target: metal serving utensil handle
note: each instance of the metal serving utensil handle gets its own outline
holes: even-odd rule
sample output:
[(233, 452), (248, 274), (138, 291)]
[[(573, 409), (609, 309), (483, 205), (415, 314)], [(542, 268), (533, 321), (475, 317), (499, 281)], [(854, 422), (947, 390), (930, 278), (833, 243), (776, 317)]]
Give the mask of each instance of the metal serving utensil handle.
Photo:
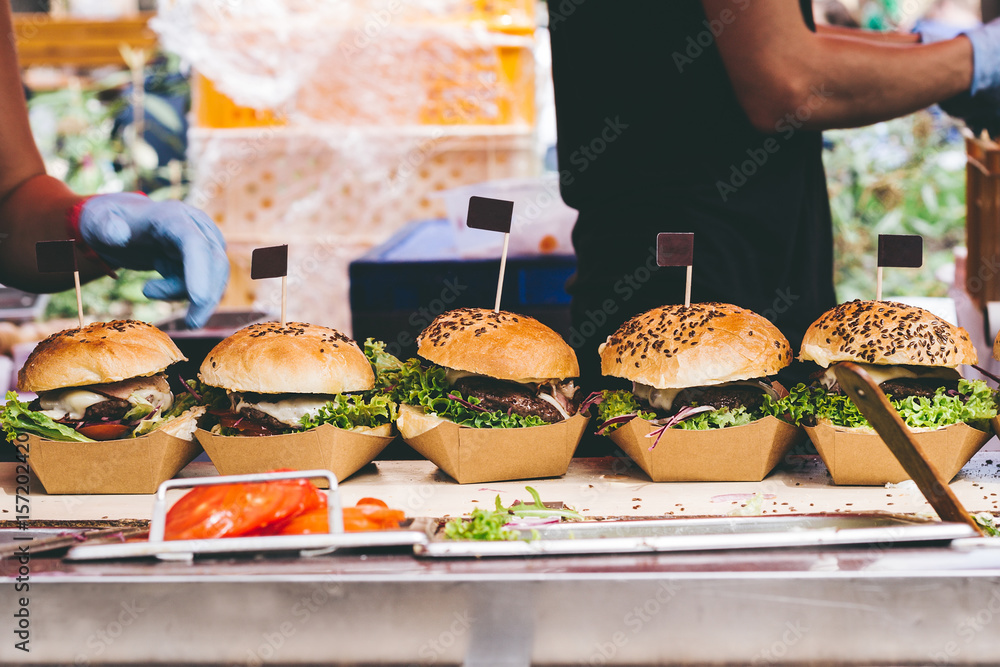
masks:
[(927, 460), (917, 443), (897, 412), (889, 402), (885, 394), (865, 370), (850, 362), (841, 362), (833, 368), (839, 384), (870, 423), (942, 520), (965, 523), (971, 526), (981, 535), (982, 531), (954, 494), (950, 487), (931, 462)]
[(329, 485), (328, 498), (328, 526), (331, 534), (344, 534), (344, 526), (341, 500), (336, 476), (330, 470), (315, 469), (303, 471), (287, 471), (187, 479), (173, 479), (162, 482), (157, 490), (149, 530), (149, 542), (164, 542), (166, 514), (166, 492), (172, 489), (189, 488), (204, 486), (214, 486), (239, 483), (255, 483), (291, 479), (306, 479), (323, 478), (327, 480)]

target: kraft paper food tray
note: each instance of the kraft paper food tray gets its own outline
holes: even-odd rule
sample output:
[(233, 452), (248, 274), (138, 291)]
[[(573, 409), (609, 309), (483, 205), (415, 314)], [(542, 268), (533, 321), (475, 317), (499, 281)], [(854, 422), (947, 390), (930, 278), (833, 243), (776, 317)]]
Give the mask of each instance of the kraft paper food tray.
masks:
[(762, 481), (802, 435), (799, 428), (776, 418), (769, 416), (746, 425), (708, 430), (667, 429), (652, 452), (648, 449), (655, 441), (655, 437), (645, 437), (659, 427), (637, 417), (610, 433), (611, 439), (655, 482), (700, 481)]
[[(805, 429), (837, 485), (883, 485), (887, 483), (899, 483), (910, 478), (893, 454), (877, 434), (860, 432), (825, 424)], [(993, 433), (981, 431), (964, 424), (957, 424), (936, 430), (913, 433), (914, 438), (925, 458), (933, 464), (946, 480), (951, 480), (971, 458), (991, 437)]]
[(567, 420), (543, 426), (512, 429), (462, 427), (452, 422), (445, 421), (418, 436), (405, 440), (409, 445), (461, 484), (564, 476), (589, 419), (579, 414)]
[[(213, 434), (203, 429), (198, 429), (196, 436), (221, 475), (261, 473), (283, 468), (297, 470), (324, 469), (333, 472), (338, 481), (342, 481), (372, 461), (396, 437), (373, 435), (349, 431), (327, 424), (303, 432), (269, 436), (225, 436)], [(315, 480), (320, 487), (326, 484)]]
[(203, 450), (197, 441), (179, 438), (158, 430), (140, 437), (96, 442), (69, 442), (49, 440), (27, 434), (20, 436), (15, 446), (26, 452), (30, 466), (48, 494), (153, 494), (162, 482), (173, 477)]

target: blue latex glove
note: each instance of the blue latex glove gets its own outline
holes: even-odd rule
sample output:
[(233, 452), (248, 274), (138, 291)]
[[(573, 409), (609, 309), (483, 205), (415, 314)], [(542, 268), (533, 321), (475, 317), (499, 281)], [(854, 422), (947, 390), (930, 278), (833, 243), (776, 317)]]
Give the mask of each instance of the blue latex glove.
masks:
[(228, 280), (229, 266), (224, 238), (216, 225), (201, 211), (177, 201), (154, 202), (136, 193), (117, 193), (93, 197), (84, 204), (79, 219), (81, 237), (100, 257), (111, 265), (138, 270), (156, 270), (163, 278), (149, 281), (143, 289), (147, 298), (169, 300), (190, 299), (186, 321), (191, 329), (202, 327), (218, 305)]
[(963, 32), (972, 44), (974, 73), (970, 92), (974, 97), (977, 93), (1000, 86), (1000, 19), (995, 19), (989, 23)]
[[(951, 116), (962, 119), (977, 136), (984, 128), (993, 136), (997, 136), (1000, 131), (1000, 89), (996, 85), (980, 89), (974, 76), (972, 91), (964, 92), (940, 103), (941, 108)], [(976, 43), (993, 40), (994, 76), (1000, 76), (1000, 59), (996, 59), (1000, 54), (1000, 33), (995, 21), (987, 25), (967, 30), (948, 24), (928, 21), (920, 21), (913, 30), (921, 35), (921, 43), (932, 43), (952, 39), (962, 34), (966, 34), (972, 43), (974, 51), (974, 67), (978, 68), (988, 56), (981, 56), (976, 50)]]

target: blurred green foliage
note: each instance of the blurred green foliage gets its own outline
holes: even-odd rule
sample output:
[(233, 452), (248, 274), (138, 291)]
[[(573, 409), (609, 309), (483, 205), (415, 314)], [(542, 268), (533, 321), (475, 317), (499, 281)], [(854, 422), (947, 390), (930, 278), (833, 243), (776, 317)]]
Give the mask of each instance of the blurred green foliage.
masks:
[[(132, 77), (128, 71), (120, 69), (100, 79), (89, 81), (79, 80), (67, 88), (34, 94), (29, 101), (33, 134), (50, 174), (62, 180), (76, 193), (86, 195), (137, 190), (142, 186), (168, 177), (168, 168), (159, 166), (157, 153), (146, 141), (128, 142), (120, 127), (115, 132), (115, 120), (129, 104), (126, 93)], [(121, 270), (117, 281), (107, 277), (84, 284), (82, 293), (85, 315), (98, 319), (134, 318), (149, 321), (165, 320), (175, 308), (171, 304), (151, 301), (142, 295), (142, 287), (147, 280), (158, 277), (157, 273)], [(155, 60), (147, 69), (145, 111), (148, 118), (155, 118), (166, 128), (175, 130), (181, 126), (181, 119), (174, 110), (160, 95), (189, 94), (188, 81), (172, 75), (178, 71), (179, 63), (174, 56)], [(43, 316), (47, 318), (76, 317), (75, 289), (51, 296)], [(148, 194), (155, 200), (184, 196), (184, 186), (162, 188)], [(155, 127), (147, 124), (147, 131), (156, 131)]]
[[(116, 281), (107, 276), (82, 285), (82, 297), (85, 316), (103, 320), (118, 319), (136, 319), (151, 322), (156, 322), (165, 319), (171, 314), (173, 307), (165, 302), (148, 300), (142, 293), (143, 286), (147, 280), (160, 277), (156, 272), (147, 272), (120, 270)], [(75, 318), (77, 313), (75, 289), (53, 294), (48, 301), (45, 312), (45, 319), (60, 318)]]
[(824, 154), (835, 237), (835, 283), (839, 301), (875, 298), (877, 234), (921, 234), (924, 238), (924, 266), (919, 269), (885, 269), (884, 296), (945, 296), (951, 281), (955, 247), (965, 245), (965, 160), (964, 145), (955, 123), (946, 117), (925, 111), (910, 116), (860, 129), (831, 131), (823, 135), (833, 147)]

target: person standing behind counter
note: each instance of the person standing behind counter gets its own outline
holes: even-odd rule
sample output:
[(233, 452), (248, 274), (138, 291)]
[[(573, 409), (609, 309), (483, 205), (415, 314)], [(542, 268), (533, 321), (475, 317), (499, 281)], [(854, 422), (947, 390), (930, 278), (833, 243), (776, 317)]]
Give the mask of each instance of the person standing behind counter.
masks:
[(81, 279), (88, 280), (101, 276), (113, 267), (158, 271), (163, 278), (148, 282), (143, 291), (148, 298), (190, 301), (186, 322), (191, 329), (203, 326), (220, 301), (230, 273), (223, 235), (205, 213), (177, 201), (154, 203), (141, 194), (129, 193), (106, 194), (88, 198), (74, 194), (62, 182), (45, 174), (45, 166), (32, 137), (16, 57), (9, 0), (0, 0), (0, 283), (31, 292), (52, 292), (72, 287), (72, 277), (59, 274), (39, 274), (36, 268), (34, 244), (39, 241), (75, 238), (86, 259), (80, 265)]
[(823, 129), (861, 126), (911, 113), (943, 100), (995, 117), (994, 94), (1000, 84), (1000, 24), (994, 22), (937, 44), (919, 44), (920, 35), (873, 33), (815, 26), (810, 0), (687, 0), (616, 3), (605, 0), (550, 0), (548, 7), (552, 45), (561, 192), (566, 203), (580, 212), (573, 236), (579, 265), (571, 282), (573, 335), (585, 384), (596, 385), (601, 377), (597, 347), (629, 317), (663, 304), (683, 303), (684, 270), (655, 267), (655, 235), (667, 231), (696, 233), (692, 300), (731, 302), (772, 319), (796, 350), (808, 325), (834, 305), (832, 224), (821, 153)]

